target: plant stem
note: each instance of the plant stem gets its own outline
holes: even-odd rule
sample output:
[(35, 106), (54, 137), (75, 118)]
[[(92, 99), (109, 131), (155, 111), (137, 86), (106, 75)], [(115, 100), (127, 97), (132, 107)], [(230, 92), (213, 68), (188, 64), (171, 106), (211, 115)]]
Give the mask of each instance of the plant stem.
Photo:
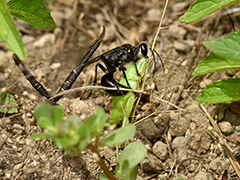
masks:
[(104, 172), (106, 176), (107, 176), (109, 180), (116, 180), (116, 179), (113, 175), (109, 170), (107, 166), (99, 153), (97, 149), (93, 148), (92, 147), (92, 152), (96, 153), (98, 157), (97, 156), (97, 160), (101, 168)]

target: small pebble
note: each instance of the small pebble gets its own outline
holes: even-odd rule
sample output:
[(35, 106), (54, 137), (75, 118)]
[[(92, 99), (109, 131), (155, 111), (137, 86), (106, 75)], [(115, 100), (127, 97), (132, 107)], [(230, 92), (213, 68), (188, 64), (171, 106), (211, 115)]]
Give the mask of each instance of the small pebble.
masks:
[(11, 138), (7, 138), (7, 142), (10, 144), (13, 144), (13, 142)]
[(41, 36), (41, 38), (37, 40), (33, 43), (33, 47), (34, 47), (38, 48), (43, 47), (47, 44), (54, 44), (56, 38), (54, 34), (46, 33), (48, 34), (43, 34), (45, 35)]
[(32, 113), (28, 112), (26, 114), (27, 117), (32, 117)]
[(5, 141), (7, 140), (7, 135), (5, 134), (1, 134), (2, 139)]
[(148, 108), (149, 110), (150, 104), (151, 103), (145, 103), (141, 108), (141, 110), (146, 111)]
[(15, 129), (24, 130), (24, 127), (19, 124), (14, 124), (13, 127)]
[(192, 179), (195, 180), (213, 180), (213, 178), (211, 174), (210, 173), (206, 173), (206, 172), (201, 171)]
[(167, 30), (169, 30), (169, 34), (173, 37), (177, 38), (178, 39), (183, 39), (187, 32), (184, 28), (177, 25), (170, 25), (169, 29)]
[(207, 79), (203, 80), (202, 83), (201, 81), (199, 85), (200, 87), (200, 88), (204, 89), (206, 86), (212, 83), (212, 80), (210, 79)]
[(196, 41), (190, 40), (177, 40), (179, 41), (174, 41), (173, 45), (176, 50), (184, 52), (188, 52), (193, 46), (195, 42)]
[(226, 121), (221, 121), (223, 122), (218, 123), (219, 127), (224, 134), (227, 135), (231, 134), (234, 130), (234, 128), (230, 123)]
[(172, 136), (181, 136), (185, 135), (186, 132), (189, 127), (190, 123), (189, 122), (186, 118), (181, 116), (178, 113), (172, 112), (169, 113), (170, 117), (170, 127), (169, 131)]
[(163, 165), (161, 160), (160, 160), (156, 157), (153, 155), (149, 153), (148, 153), (145, 158), (140, 164), (143, 170), (143, 171), (148, 172), (157, 172), (163, 169)]
[(57, 62), (59, 63), (55, 63), (51, 64), (49, 68), (53, 70), (58, 69), (60, 66), (61, 68), (61, 63)]
[(34, 101), (38, 101), (38, 97), (34, 94), (30, 93), (32, 94), (28, 94), (29, 99), (33, 100)]
[(179, 147), (180, 148), (186, 146), (187, 142), (187, 139), (185, 137), (181, 136), (177, 137), (172, 141), (172, 149), (175, 149)]
[(147, 16), (150, 18), (160, 18), (161, 16), (161, 10), (160, 12), (159, 8), (150, 8), (147, 13)]
[(63, 21), (65, 17), (63, 16), (65, 16), (64, 13), (63, 13), (59, 11), (52, 11), (51, 13), (52, 19), (53, 17), (55, 24), (56, 22), (57, 27), (61, 27), (63, 23)]
[(22, 40), (25, 45), (28, 44), (33, 43), (31, 42), (35, 41), (35, 38), (33, 36), (25, 35), (22, 37)]
[(151, 141), (151, 140), (159, 138), (161, 135), (158, 129), (155, 124), (151, 121), (149, 121), (142, 123), (140, 128), (140, 126), (138, 127), (141, 129), (141, 133), (149, 140)]
[(154, 144), (153, 149), (154, 156), (155, 154), (159, 159), (164, 160), (165, 160), (168, 154), (168, 152), (167, 145), (164, 143), (160, 141), (158, 141)]
[(167, 179), (168, 175), (169, 174), (166, 173), (158, 175), (158, 180), (163, 180)]
[(210, 163), (210, 169), (211, 169), (217, 173), (217, 174), (221, 174), (222, 171), (227, 168), (227, 162), (224, 161), (226, 160), (222, 159), (224, 158), (218, 157), (217, 158), (212, 160)]

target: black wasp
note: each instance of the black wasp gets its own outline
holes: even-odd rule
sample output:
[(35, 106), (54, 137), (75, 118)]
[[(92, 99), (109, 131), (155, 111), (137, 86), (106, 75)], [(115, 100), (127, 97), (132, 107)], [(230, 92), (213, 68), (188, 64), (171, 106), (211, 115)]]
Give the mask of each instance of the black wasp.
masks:
[[(126, 64), (133, 62), (135, 66), (137, 74), (140, 76), (140, 75), (136, 66), (136, 62), (143, 57), (148, 58), (148, 48), (146, 43), (142, 43), (137, 47), (136, 47), (130, 44), (124, 44), (109, 51), (104, 53), (97, 57), (89, 61), (86, 65), (92, 64), (93, 63), (101, 59), (102, 60), (106, 67), (106, 69), (102, 64), (98, 63), (97, 63), (95, 67), (95, 72), (94, 85), (96, 84), (97, 78), (97, 68), (99, 67), (105, 74), (102, 76), (101, 81), (102, 86), (109, 87), (114, 87), (118, 88), (118, 90), (112, 91), (110, 90), (106, 92), (108, 92), (113, 95), (121, 95), (127, 93), (123, 91), (119, 91), (119, 87), (120, 88), (131, 88), (131, 87), (127, 79), (125, 71), (127, 69), (123, 66)], [(122, 71), (123, 75), (126, 80), (128, 87), (125, 86), (120, 84), (115, 80), (113, 74), (117, 71), (117, 67), (120, 71)], [(154, 64), (155, 66), (155, 61)]]
[[(103, 30), (99, 37), (95, 41), (83, 58), (79, 65), (74, 69), (71, 72), (64, 82), (63, 84), (56, 94), (60, 93), (71, 88), (73, 84), (77, 78), (84, 68), (84, 67), (93, 63), (97, 61), (102, 60), (106, 67), (106, 69), (102, 64), (98, 63), (95, 68), (95, 73), (94, 84), (96, 84), (97, 78), (97, 68), (99, 67), (105, 74), (102, 76), (101, 81), (102, 86), (109, 87), (115, 87), (119, 90), (108, 90), (108, 92), (113, 95), (121, 95), (127, 93), (118, 89), (121, 88), (131, 88), (127, 80), (125, 70), (127, 69), (123, 66), (131, 62), (135, 63), (134, 64), (138, 75), (139, 75), (136, 65), (136, 61), (143, 57), (148, 58), (149, 49), (145, 43), (141, 43), (140, 45), (136, 47), (132, 45), (128, 44), (124, 44), (120, 46), (106, 52), (89, 61), (89, 60), (93, 54), (99, 46), (102, 41), (105, 34), (105, 29), (103, 26)], [(47, 91), (32, 75), (27, 69), (20, 59), (14, 53), (13, 58), (16, 64), (25, 76), (26, 78), (31, 84), (40, 94), (48, 99), (51, 97)], [(116, 72), (117, 68), (122, 71), (123, 75), (127, 82), (128, 87), (120, 84), (114, 79), (114, 72)], [(153, 62), (154, 68), (153, 73), (154, 75), (156, 67), (155, 58), (152, 50), (150, 49), (152, 52), (154, 63)], [(56, 103), (62, 96), (58, 96), (53, 99), (52, 103)]]

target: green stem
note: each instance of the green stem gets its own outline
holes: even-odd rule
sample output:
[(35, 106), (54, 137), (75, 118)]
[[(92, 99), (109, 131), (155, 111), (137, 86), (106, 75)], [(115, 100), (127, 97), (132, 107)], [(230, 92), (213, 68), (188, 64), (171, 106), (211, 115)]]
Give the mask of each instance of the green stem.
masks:
[(97, 154), (97, 158), (96, 158), (98, 163), (99, 163), (100, 166), (104, 173), (108, 178), (110, 180), (116, 180), (116, 179), (113, 175), (109, 170), (106, 164), (99, 153), (98, 148), (99, 137), (96, 137), (95, 143), (96, 144), (92, 146), (91, 149), (92, 152)]
[(97, 149), (92, 149), (92, 152), (96, 153), (98, 157), (97, 160), (100, 166), (104, 173), (108, 178), (110, 180), (116, 180), (116, 179), (113, 175), (109, 170), (107, 166), (102, 158), (99, 153)]

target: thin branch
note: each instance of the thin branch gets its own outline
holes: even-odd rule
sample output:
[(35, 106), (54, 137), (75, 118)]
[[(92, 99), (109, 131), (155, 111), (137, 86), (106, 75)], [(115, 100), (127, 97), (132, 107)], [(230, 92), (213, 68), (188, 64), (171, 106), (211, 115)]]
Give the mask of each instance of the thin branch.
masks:
[(156, 40), (161, 29), (162, 24), (164, 16), (165, 16), (166, 11), (168, 4), (168, 0), (166, 0), (165, 7), (164, 5), (163, 15), (162, 13), (161, 19), (159, 24), (158, 29), (153, 41), (151, 48), (154, 49), (154, 48), (156, 41)]
[[(80, 87), (67, 90), (64, 91), (55, 95), (48, 99), (49, 103), (50, 102), (55, 98), (59, 96), (62, 96), (63, 95), (72, 93), (86, 90), (93, 90), (91, 89), (100, 90), (116, 90), (114, 91), (118, 90), (117, 88), (113, 88), (101, 86), (87, 86), (85, 87)], [(133, 92), (141, 94), (150, 95), (150, 93), (145, 91), (136, 90), (125, 88), (119, 88), (119, 91), (126, 91)]]

